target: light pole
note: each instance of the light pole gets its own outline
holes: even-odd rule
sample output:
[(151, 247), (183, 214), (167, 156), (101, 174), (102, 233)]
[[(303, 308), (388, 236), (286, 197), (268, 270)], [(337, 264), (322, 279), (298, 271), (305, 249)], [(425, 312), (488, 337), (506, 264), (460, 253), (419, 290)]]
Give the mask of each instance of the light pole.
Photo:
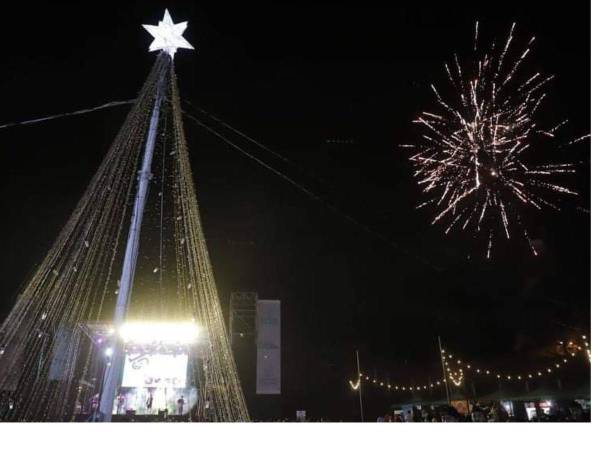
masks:
[(360, 369), (359, 352), (357, 348), (356, 352), (357, 374), (358, 383), (359, 399), (360, 408), (361, 422), (364, 422), (363, 404), (362, 395), (362, 379)]
[(161, 104), (164, 96), (164, 82), (166, 78), (166, 67), (164, 67), (157, 83), (157, 90), (149, 126), (142, 164), (139, 174), (139, 179), (124, 258), (114, 316), (113, 325), (116, 332), (112, 339), (112, 345), (113, 353), (110, 365), (107, 369), (101, 393), (99, 410), (103, 421), (111, 422), (115, 392), (121, 380), (124, 357), (124, 348), (118, 341), (118, 331), (124, 322), (132, 288), (137, 260), (141, 227), (151, 174), (151, 169)]
[(441, 364), (442, 366), (443, 378), (445, 386), (447, 401), (447, 402), (449, 406), (451, 402), (450, 397), (450, 393), (448, 384), (446, 374), (445, 360), (444, 359), (442, 345), (440, 336), (438, 336), (438, 344), (440, 355)]

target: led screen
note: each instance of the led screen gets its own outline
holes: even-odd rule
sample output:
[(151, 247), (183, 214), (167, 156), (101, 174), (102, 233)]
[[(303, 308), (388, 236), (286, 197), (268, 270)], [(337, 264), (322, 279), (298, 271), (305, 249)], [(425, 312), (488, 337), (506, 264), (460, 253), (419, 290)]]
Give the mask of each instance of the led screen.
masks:
[(124, 366), (122, 387), (147, 387), (170, 388), (181, 388), (186, 387), (187, 381), (187, 370), (188, 358), (187, 354), (130, 354), (126, 354)]

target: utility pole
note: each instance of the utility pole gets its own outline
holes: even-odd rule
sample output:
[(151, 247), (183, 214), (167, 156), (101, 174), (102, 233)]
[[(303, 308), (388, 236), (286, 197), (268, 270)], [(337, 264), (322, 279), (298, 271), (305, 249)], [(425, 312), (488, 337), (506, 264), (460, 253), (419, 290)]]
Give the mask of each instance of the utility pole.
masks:
[(360, 412), (361, 418), (361, 422), (364, 422), (363, 404), (362, 397), (362, 379), (360, 370), (359, 353), (358, 348), (356, 351), (357, 374), (358, 384), (359, 396)]
[(445, 363), (443, 353), (442, 345), (441, 340), (441, 338), (438, 334), (438, 344), (443, 375), (443, 378), (445, 386), (447, 401), (447, 402), (449, 406), (451, 401), (450, 397), (450, 393), (449, 386), (447, 380)]
[[(112, 358), (107, 364), (100, 399), (99, 410), (101, 414), (101, 421), (110, 422), (112, 418), (113, 405), (117, 387), (121, 384), (122, 372), (125, 356), (123, 345), (118, 341), (118, 331), (125, 319), (133, 283), (137, 261), (141, 228), (151, 174), (151, 169), (161, 105), (164, 97), (165, 83), (168, 65), (162, 68), (157, 85), (156, 96), (149, 125), (142, 164), (139, 174), (139, 179), (124, 258), (121, 275), (113, 322), (115, 333), (111, 338), (112, 350)], [(164, 54), (158, 57), (169, 57)]]

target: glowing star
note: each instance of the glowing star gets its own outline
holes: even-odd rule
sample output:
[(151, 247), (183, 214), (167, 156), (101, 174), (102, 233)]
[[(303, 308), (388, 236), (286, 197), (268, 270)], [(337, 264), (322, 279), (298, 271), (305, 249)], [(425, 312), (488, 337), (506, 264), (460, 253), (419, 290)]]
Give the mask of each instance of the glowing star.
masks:
[(165, 10), (163, 20), (159, 22), (157, 26), (153, 25), (143, 25), (144, 28), (152, 35), (154, 39), (149, 48), (149, 52), (160, 50), (165, 51), (173, 58), (178, 48), (190, 49), (194, 49), (193, 47), (182, 35), (187, 27), (187, 21), (176, 24), (174, 24), (168, 10)]

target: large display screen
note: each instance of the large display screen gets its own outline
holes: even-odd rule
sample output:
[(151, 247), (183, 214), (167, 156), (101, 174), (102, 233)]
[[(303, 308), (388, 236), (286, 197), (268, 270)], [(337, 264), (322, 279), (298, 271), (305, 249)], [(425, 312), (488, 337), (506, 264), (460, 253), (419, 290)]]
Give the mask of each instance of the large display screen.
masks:
[(146, 354), (138, 353), (136, 354), (128, 353), (125, 358), (122, 387), (130, 387), (184, 388), (187, 384), (187, 377), (188, 355), (183, 353), (175, 354)]

